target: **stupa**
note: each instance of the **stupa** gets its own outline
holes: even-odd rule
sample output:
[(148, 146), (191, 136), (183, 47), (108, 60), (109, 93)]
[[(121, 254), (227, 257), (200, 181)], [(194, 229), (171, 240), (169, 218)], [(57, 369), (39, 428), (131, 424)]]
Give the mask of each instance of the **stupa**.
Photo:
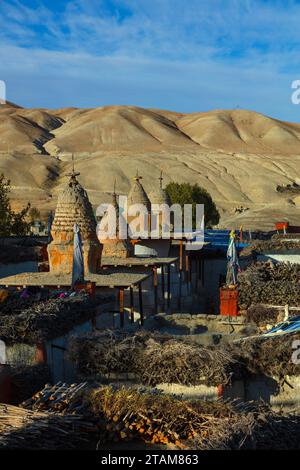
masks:
[(163, 178), (162, 171), (159, 178), (159, 186), (154, 188), (149, 194), (149, 198), (151, 203), (152, 219), (152, 230), (158, 230), (161, 238), (163, 227), (166, 232), (169, 229), (172, 233), (173, 225), (173, 214), (170, 215), (170, 222), (163, 220), (163, 216), (162, 211), (155, 207), (155, 205), (165, 205), (171, 208), (171, 200), (168, 194), (164, 188), (163, 190)]
[(91, 204), (88, 197), (87, 193), (76, 178), (81, 173), (76, 173), (73, 165), (73, 171), (67, 175), (69, 178), (68, 182), (59, 195), (54, 218), (51, 229), (52, 241), (48, 246), (48, 251), (50, 272), (57, 274), (68, 274), (72, 272), (73, 256), (74, 225), (75, 223), (79, 226), (83, 246), (84, 268), (85, 274), (90, 273), (96, 273), (100, 267), (102, 247), (96, 235), (96, 222)]
[[(113, 199), (112, 204), (115, 212), (116, 220), (116, 231), (115, 238), (99, 238), (101, 245), (103, 245), (102, 257), (105, 258), (115, 257), (118, 258), (127, 258), (133, 256), (134, 249), (128, 237), (124, 239), (120, 237), (120, 225), (122, 224), (125, 229), (125, 231), (128, 235), (128, 229), (126, 221), (121, 213), (120, 208), (118, 202), (115, 185), (114, 186)], [(102, 227), (107, 229), (109, 222), (109, 212), (106, 212), (101, 222)]]
[[(128, 194), (127, 203), (127, 217), (129, 228), (129, 234), (131, 234), (130, 227), (131, 222), (138, 219), (142, 222), (135, 227), (136, 230), (145, 231), (150, 235), (151, 225), (151, 204), (147, 194), (143, 187), (141, 183), (142, 176), (139, 177), (138, 170), (134, 178), (134, 182), (132, 185)], [(138, 210), (138, 206), (143, 206), (147, 211), (143, 218)], [(136, 206), (137, 212), (135, 215), (130, 214), (130, 210), (132, 206)]]

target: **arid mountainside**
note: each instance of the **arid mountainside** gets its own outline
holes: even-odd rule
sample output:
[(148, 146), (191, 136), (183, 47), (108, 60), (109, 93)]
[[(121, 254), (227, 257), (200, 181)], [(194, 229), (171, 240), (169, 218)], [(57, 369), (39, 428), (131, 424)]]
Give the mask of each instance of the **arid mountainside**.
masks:
[(64, 180), (64, 174), (70, 170), (73, 153), (76, 168), (81, 174), (79, 178), (87, 190), (94, 205), (110, 198), (115, 177), (117, 181), (117, 192), (124, 194), (128, 192), (131, 180), (137, 169), (143, 177), (143, 183), (146, 190), (153, 190), (157, 184), (160, 171), (164, 172), (164, 183), (171, 181), (198, 183), (210, 192), (220, 210), (222, 227), (273, 228), (275, 220), (287, 220), (300, 226), (300, 163), (300, 124), (286, 123), (251, 111), (241, 110), (220, 110), (187, 114), (155, 109), (146, 109), (130, 106), (112, 106), (89, 109), (66, 108), (58, 110), (36, 109), (25, 109), (9, 103), (0, 107), (0, 170), (11, 180), (13, 202), (18, 206), (30, 201), (44, 213), (55, 207), (57, 192)]

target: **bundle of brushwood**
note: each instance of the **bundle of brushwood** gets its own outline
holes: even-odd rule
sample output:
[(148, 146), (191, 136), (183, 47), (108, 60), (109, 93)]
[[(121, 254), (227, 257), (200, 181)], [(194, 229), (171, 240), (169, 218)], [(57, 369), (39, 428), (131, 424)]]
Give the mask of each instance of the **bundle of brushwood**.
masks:
[(248, 266), (246, 270), (240, 273), (238, 277), (239, 283), (239, 304), (241, 309), (249, 308), (252, 305), (262, 304), (300, 306), (300, 266), (296, 264), (284, 263), (279, 263), (275, 264), (270, 261), (266, 262), (259, 262)]
[(106, 418), (106, 439), (114, 442), (134, 439), (138, 437), (147, 442), (154, 444), (159, 443), (174, 446), (178, 449), (200, 449), (283, 448), (300, 448), (300, 417), (284, 417), (271, 411), (264, 405), (258, 406), (225, 402), (187, 401), (164, 395), (157, 396), (147, 393), (142, 394), (132, 389), (105, 387), (89, 391), (85, 398), (86, 402), (92, 411), (94, 415)]
[(273, 263), (271, 260), (263, 262), (257, 262), (249, 265), (245, 271), (243, 271), (239, 274), (239, 278), (240, 282), (248, 283), (248, 285), (255, 281), (285, 281), (296, 282), (300, 283), (300, 265), (296, 264), (292, 264), (288, 262), (280, 263)]
[[(72, 399), (67, 407), (57, 408), (48, 406), (42, 411), (37, 411), (39, 398), (35, 397), (30, 405), (34, 410), (0, 406), (0, 446), (31, 448), (67, 448), (75, 444), (82, 445), (87, 436), (96, 442), (100, 437), (100, 442), (124, 442), (138, 439), (151, 444), (162, 444), (174, 449), (282, 449), (300, 448), (300, 416), (284, 415), (272, 412), (267, 405), (261, 404), (221, 401), (212, 402), (199, 400), (185, 400), (162, 394), (156, 394), (131, 388), (94, 385), (83, 387), (82, 393), (76, 398), (80, 405), (72, 409)], [(62, 430), (71, 434), (61, 436)], [(56, 384), (56, 390), (61, 389), (61, 384)], [(77, 440), (79, 429), (81, 442)], [(46, 423), (48, 431), (43, 433)], [(46, 388), (40, 396), (47, 393)], [(52, 433), (56, 427), (58, 433)], [(37, 438), (37, 443), (31, 441)], [(80, 387), (81, 383), (73, 386)]]
[(299, 231), (294, 233), (290, 233), (282, 234), (284, 233), (276, 234), (272, 235), (272, 240), (278, 240), (280, 239), (286, 241), (284, 242), (293, 241), (300, 241), (300, 229)]
[(72, 339), (70, 354), (72, 358), (76, 363), (79, 373), (86, 379), (91, 378), (101, 381), (109, 376), (110, 372), (117, 374), (123, 372), (134, 373), (136, 380), (143, 385), (152, 386), (162, 383), (175, 383), (183, 385), (194, 385), (203, 384), (215, 386), (220, 384), (229, 385), (232, 381), (258, 374), (278, 378), (280, 387), (287, 380), (287, 376), (300, 376), (300, 365), (291, 360), (294, 349), (294, 342), (300, 339), (300, 332), (274, 336), (258, 336), (244, 339), (236, 343), (206, 347), (169, 337), (147, 332), (142, 332), (128, 336), (118, 336), (111, 333), (77, 337)]
[(271, 252), (281, 253), (293, 250), (300, 250), (300, 244), (299, 240), (287, 240), (283, 238), (275, 238), (271, 237), (273, 238), (269, 240), (253, 240), (250, 245), (244, 248), (241, 252), (241, 257), (254, 256), (258, 254), (270, 253)]
[(292, 360), (293, 351), (298, 358), (296, 350), (298, 341), (300, 340), (300, 331), (294, 333), (284, 334), (273, 336), (262, 336), (246, 338), (238, 342), (224, 347), (228, 348), (231, 354), (243, 365), (244, 375), (259, 374), (266, 376), (277, 378), (280, 386), (288, 382), (288, 376), (300, 376), (300, 365), (299, 360)]
[(225, 350), (197, 345), (186, 340), (176, 339), (169, 335), (163, 335), (158, 332), (151, 332), (143, 331), (128, 335), (108, 331), (108, 332), (85, 335), (73, 338), (69, 345), (69, 358), (76, 364), (78, 372), (85, 377), (101, 378), (110, 373), (133, 373), (141, 384), (153, 386), (162, 383), (176, 383), (184, 385), (195, 385), (203, 383), (209, 385), (228, 384), (234, 376), (238, 377), (240, 372), (240, 366), (230, 353)]
[(33, 411), (18, 407), (0, 404), (0, 449), (52, 450), (86, 448), (91, 437), (100, 431), (91, 418), (87, 420), (83, 416), (77, 415), (63, 415), (46, 413)]
[(16, 292), (10, 293), (5, 302), (1, 304), (1, 315), (7, 315), (11, 314), (16, 315), (21, 313), (25, 310), (31, 308), (35, 305), (40, 304), (41, 300), (45, 300), (44, 297), (46, 293), (44, 289), (41, 289), (39, 295), (33, 295), (27, 298), (23, 298), (20, 296), (20, 292)]
[[(274, 325), (283, 320), (283, 312), (280, 310), (271, 307), (267, 307), (263, 305), (257, 304), (259, 305), (252, 305), (245, 311), (244, 315), (246, 324), (253, 323), (258, 326), (265, 326), (269, 324)], [(300, 306), (299, 308), (299, 314), (300, 312)]]
[[(110, 300), (110, 296), (102, 296), (90, 297), (84, 293), (80, 293), (73, 297), (57, 298), (38, 302), (19, 299), (7, 302), (1, 307), (0, 316), (0, 337), (8, 344), (20, 342), (31, 344), (61, 336), (70, 330), (75, 325), (94, 317), (96, 306), (100, 303), (104, 303)], [(16, 307), (20, 301), (21, 308)]]
[(46, 411), (50, 412), (52, 411), (64, 414), (76, 414), (84, 412), (82, 400), (83, 395), (91, 386), (86, 382), (75, 384), (76, 383), (70, 385), (59, 381), (56, 385), (46, 384), (44, 388), (22, 403), (21, 406), (28, 409), (36, 411)]
[(241, 450), (245, 449), (252, 450), (300, 450), (300, 416), (291, 414), (289, 415), (282, 415), (269, 410), (265, 411), (258, 408), (247, 412), (235, 414), (230, 420), (225, 420), (218, 426), (211, 427), (208, 438), (203, 440), (202, 436), (197, 435), (194, 440), (188, 443), (188, 449), (193, 450)]

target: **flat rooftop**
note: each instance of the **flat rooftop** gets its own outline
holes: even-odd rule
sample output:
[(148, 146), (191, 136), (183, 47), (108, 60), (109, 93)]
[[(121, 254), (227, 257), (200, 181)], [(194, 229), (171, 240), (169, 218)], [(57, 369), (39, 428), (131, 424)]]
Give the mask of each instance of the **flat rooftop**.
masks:
[(101, 264), (103, 266), (112, 266), (116, 267), (121, 266), (129, 267), (136, 266), (147, 267), (159, 265), (169, 265), (175, 263), (180, 258), (176, 257), (130, 257), (126, 258), (108, 257), (102, 257)]
[[(23, 287), (30, 286), (53, 287), (71, 287), (72, 277), (71, 275), (56, 275), (49, 272), (26, 272), (16, 275), (0, 278), (0, 286), (6, 286), (4, 287), (14, 286)], [(149, 274), (145, 273), (132, 273), (107, 270), (100, 274), (87, 274), (84, 281), (96, 282), (96, 287), (111, 288), (125, 288), (132, 287), (139, 284), (149, 277)]]

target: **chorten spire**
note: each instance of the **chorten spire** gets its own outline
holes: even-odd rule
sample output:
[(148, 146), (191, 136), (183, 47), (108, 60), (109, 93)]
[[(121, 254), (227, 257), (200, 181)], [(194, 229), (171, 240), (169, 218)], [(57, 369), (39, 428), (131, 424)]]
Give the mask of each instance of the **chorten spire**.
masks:
[(160, 183), (160, 188), (162, 189), (163, 184), (162, 186), (163, 180), (163, 173), (161, 170), (159, 179)]
[(142, 176), (139, 175), (138, 168), (136, 171), (136, 176), (135, 174), (134, 180), (138, 182), (142, 179)]
[(66, 175), (72, 177), (70, 178), (75, 178), (80, 175), (80, 172), (75, 172), (75, 170), (74, 155), (72, 152), (72, 170), (71, 172), (66, 174)]

